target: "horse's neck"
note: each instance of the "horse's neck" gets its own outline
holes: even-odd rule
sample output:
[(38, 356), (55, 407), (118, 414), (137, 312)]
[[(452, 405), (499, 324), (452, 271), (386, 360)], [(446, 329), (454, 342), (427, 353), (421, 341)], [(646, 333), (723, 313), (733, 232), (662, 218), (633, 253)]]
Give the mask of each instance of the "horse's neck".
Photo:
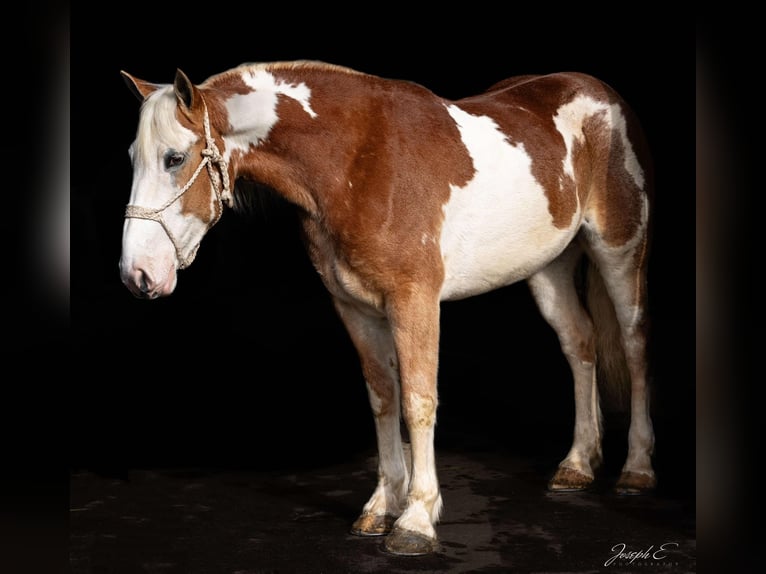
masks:
[(323, 202), (320, 195), (332, 194), (344, 181), (352, 151), (364, 137), (364, 127), (345, 120), (348, 116), (342, 104), (327, 102), (324, 88), (330, 84), (319, 82), (286, 81), (279, 79), (276, 83), (259, 86), (257, 91), (243, 96), (234, 95), (230, 97), (228, 107), (236, 111), (229, 117), (229, 131), (225, 138), (233, 149), (231, 157), (236, 176), (267, 185), (289, 201), (315, 214)]

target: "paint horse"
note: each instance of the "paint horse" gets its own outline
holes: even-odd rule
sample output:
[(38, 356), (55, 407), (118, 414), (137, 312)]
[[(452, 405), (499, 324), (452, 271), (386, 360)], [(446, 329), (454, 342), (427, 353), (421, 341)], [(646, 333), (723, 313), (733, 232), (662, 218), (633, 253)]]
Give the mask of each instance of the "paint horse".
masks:
[[(178, 271), (190, 265), (206, 232), (221, 218), (225, 206), (237, 208), (241, 191), (269, 188), (296, 206), (307, 250), (359, 355), (376, 428), (378, 452), (377, 486), (351, 530), (359, 536), (385, 536), (384, 549), (398, 555), (423, 555), (439, 549), (436, 528), (442, 507), (434, 451), (441, 302), (469, 297), (525, 280), (545, 320), (556, 332), (574, 378), (575, 418), (573, 445), (548, 484), (554, 492), (588, 488), (603, 457), (598, 381), (599, 365), (620, 364), (625, 369), (631, 409), (627, 457), (616, 487), (620, 493), (643, 493), (656, 485), (651, 458), (654, 444), (647, 383), (647, 275), (652, 177), (646, 142), (627, 104), (608, 86), (587, 74), (571, 73), (516, 77), (500, 82), (480, 94), (452, 102), (415, 83), (386, 79), (322, 62), (297, 61), (244, 65), (216, 74), (197, 86), (179, 69), (172, 84), (155, 84), (121, 73), (142, 103), (135, 140), (130, 148), (134, 177), (125, 217), (120, 268), (122, 282), (137, 297), (152, 299), (173, 293)], [(588, 267), (593, 297), (581, 297), (578, 269)], [(411, 459), (405, 460), (399, 417), (410, 435)], [(598, 344), (604, 331), (611, 346)], [(602, 331), (610, 318), (616, 330)], [(238, 180), (259, 185), (236, 186)]]

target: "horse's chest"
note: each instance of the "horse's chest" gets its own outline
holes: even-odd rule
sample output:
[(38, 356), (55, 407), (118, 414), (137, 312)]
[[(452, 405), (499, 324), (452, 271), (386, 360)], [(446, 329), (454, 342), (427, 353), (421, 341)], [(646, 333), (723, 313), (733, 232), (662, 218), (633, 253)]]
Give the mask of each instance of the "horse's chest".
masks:
[(347, 256), (343, 251), (338, 249), (334, 242), (316, 226), (310, 223), (305, 227), (305, 234), (309, 255), (325, 286), (332, 296), (338, 300), (365, 307), (368, 311), (383, 312), (383, 294), (366, 280), (362, 274), (355, 270), (346, 262)]

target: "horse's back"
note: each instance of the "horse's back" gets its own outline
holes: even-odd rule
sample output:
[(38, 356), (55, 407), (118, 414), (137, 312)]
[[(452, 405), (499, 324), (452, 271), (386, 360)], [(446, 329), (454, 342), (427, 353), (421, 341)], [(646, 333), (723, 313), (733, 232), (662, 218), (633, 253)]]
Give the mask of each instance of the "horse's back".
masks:
[(473, 97), (491, 96), (496, 97), (506, 97), (516, 101), (537, 101), (544, 106), (555, 102), (564, 103), (577, 95), (589, 95), (595, 98), (611, 101), (622, 101), (621, 97), (609, 84), (594, 76), (580, 72), (557, 72), (548, 74), (530, 74), (514, 76), (499, 81), (487, 88), (483, 93), (464, 99), (469, 100)]

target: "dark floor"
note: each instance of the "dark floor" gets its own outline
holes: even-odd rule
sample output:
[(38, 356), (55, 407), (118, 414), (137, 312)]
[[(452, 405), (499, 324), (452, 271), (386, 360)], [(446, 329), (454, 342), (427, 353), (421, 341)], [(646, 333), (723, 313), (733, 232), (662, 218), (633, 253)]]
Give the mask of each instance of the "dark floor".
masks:
[[(355, 353), (326, 301), (276, 295), (267, 306), (217, 300), (216, 322), (201, 329), (195, 316), (173, 311), (184, 299), (161, 301), (151, 307), (128, 304), (135, 330), (113, 327), (115, 310), (107, 309), (75, 345), (76, 364), (90, 366), (94, 341), (98, 342), (99, 364), (120, 365), (130, 383), (117, 383), (97, 370), (68, 389), (73, 407), (68, 423), (70, 463), (70, 564), (72, 574), (193, 574), (467, 572), (696, 572), (695, 451), (693, 322), (655, 321), (654, 353), (657, 373), (653, 407), (656, 437), (655, 467), (659, 482), (655, 495), (621, 498), (610, 492), (626, 455), (626, 416), (605, 412), (604, 467), (592, 491), (576, 494), (549, 494), (545, 485), (571, 444), (574, 409), (572, 378), (555, 336), (530, 306), (512, 306), (514, 320), (524, 324), (524, 330), (496, 332), (485, 326), (503, 292), (445, 306), (440, 357), (439, 410), (436, 434), (437, 467), (445, 507), (437, 532), (442, 546), (436, 555), (413, 558), (390, 556), (381, 550), (382, 540), (353, 537), (348, 530), (376, 486), (374, 425)], [(179, 342), (197, 334), (179, 355), (145, 357), (145, 330)], [(623, 545), (626, 552), (643, 553), (632, 561), (613, 559)], [(258, 326), (250, 330), (232, 328), (238, 323)]]
[[(410, 558), (391, 556), (381, 550), (382, 539), (350, 536), (349, 527), (375, 486), (375, 450), (354, 451), (345, 462), (332, 456), (329, 464), (286, 465), (281, 462), (249, 469), (217, 466), (192, 467), (76, 468), (71, 472), (70, 561), (72, 574), (163, 573), (203, 574), (308, 573), (489, 572), (696, 572), (696, 536), (694, 495), (668, 462), (660, 458), (657, 464), (660, 486), (653, 496), (619, 497), (609, 491), (622, 462), (607, 465), (591, 491), (567, 494), (547, 492), (546, 483), (558, 460), (562, 441), (540, 441), (517, 455), (482, 437), (450, 436), (448, 426), (437, 446), (437, 465), (445, 507), (438, 529), (441, 548), (436, 555)], [(624, 546), (624, 552), (641, 552), (634, 560), (615, 557)], [(617, 439), (605, 445), (605, 455), (617, 450)]]

